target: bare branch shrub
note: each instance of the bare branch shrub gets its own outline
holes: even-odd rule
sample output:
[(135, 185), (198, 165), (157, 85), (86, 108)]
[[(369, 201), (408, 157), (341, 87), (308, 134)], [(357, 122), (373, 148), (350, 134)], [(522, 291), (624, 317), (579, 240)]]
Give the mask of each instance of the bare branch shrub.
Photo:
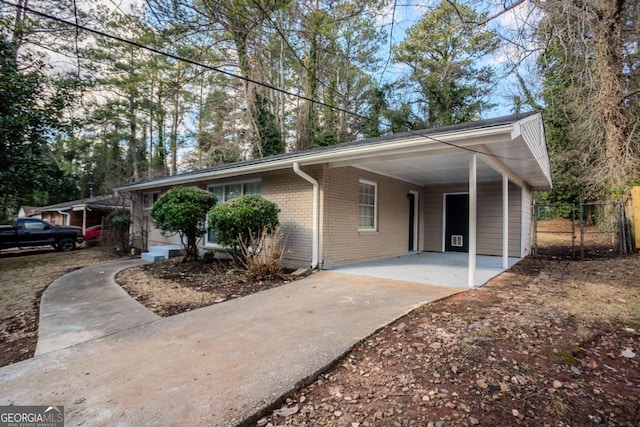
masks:
[(272, 230), (267, 227), (262, 228), (257, 238), (248, 232), (249, 238), (247, 242), (242, 239), (238, 239), (241, 253), (240, 262), (255, 279), (262, 279), (273, 276), (279, 276), (282, 272), (282, 261), (285, 251), (285, 239), (279, 226)]

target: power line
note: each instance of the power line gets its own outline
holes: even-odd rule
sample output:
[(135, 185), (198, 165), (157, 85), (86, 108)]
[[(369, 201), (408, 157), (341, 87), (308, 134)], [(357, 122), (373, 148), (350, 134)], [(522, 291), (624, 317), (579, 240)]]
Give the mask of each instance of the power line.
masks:
[(357, 113), (313, 99), (309, 97), (286, 90), (267, 83), (261, 82), (251, 78), (239, 75), (223, 69), (205, 64), (158, 49), (108, 33), (68, 21), (33, 9), (27, 6), (19, 5), (14, 4), (5, 0), (0, 0), (4, 4), (12, 6), (41, 17), (48, 19), (70, 26), (75, 27), (93, 34), (128, 44), (153, 53), (164, 56), (196, 66), (201, 67), (235, 78), (291, 96), (338, 111), (358, 117), (362, 119), (368, 120), (368, 118)]
[[(368, 121), (372, 121), (373, 119), (352, 111), (316, 100), (306, 96), (289, 91), (267, 83), (262, 82), (215, 67), (173, 54), (130, 40), (76, 23), (41, 12), (24, 5), (18, 5), (5, 0), (0, 0), (1, 3), (14, 7), (41, 17), (47, 19), (85, 31), (103, 37), (121, 42), (160, 55), (223, 74), (230, 77), (236, 78), (255, 85), (264, 87), (289, 96), (295, 97), (337, 111)], [(407, 133), (448, 146), (469, 152), (482, 155), (505, 160), (526, 161), (531, 160), (501, 156), (462, 146), (408, 129)], [(380, 123), (390, 129), (392, 128), (391, 124)]]

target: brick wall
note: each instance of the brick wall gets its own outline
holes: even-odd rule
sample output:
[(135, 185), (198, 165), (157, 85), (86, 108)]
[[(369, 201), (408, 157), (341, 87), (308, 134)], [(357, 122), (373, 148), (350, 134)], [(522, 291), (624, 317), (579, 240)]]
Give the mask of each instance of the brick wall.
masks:
[[(308, 182), (295, 174), (291, 169), (271, 172), (262, 176), (262, 197), (276, 203), (281, 209), (279, 220), (286, 239), (286, 252), (284, 262), (286, 267), (305, 267), (310, 265), (312, 254), (313, 208), (313, 186)], [(300, 167), (303, 171), (319, 181), (322, 181), (322, 166)]]
[[(309, 265), (311, 260), (312, 230), (312, 185), (295, 174), (291, 168), (262, 174), (254, 174), (231, 178), (192, 184), (204, 189), (213, 184), (224, 184), (249, 181), (259, 179), (261, 183), (261, 196), (268, 200), (275, 202), (280, 208), (279, 220), (285, 237), (286, 251), (283, 264), (290, 269)], [(142, 194), (152, 192), (165, 192), (170, 186), (158, 190), (138, 192), (133, 196), (134, 228), (136, 235), (136, 246), (142, 247), (141, 228), (147, 235), (148, 246), (168, 244), (180, 244), (178, 236), (164, 236), (151, 223), (148, 217), (149, 211), (142, 208)], [(322, 180), (323, 166), (303, 167), (303, 171), (317, 179)], [(201, 242), (201, 250), (212, 249), (204, 246), (204, 238)]]
[[(334, 266), (385, 258), (408, 253), (409, 204), (406, 194), (410, 191), (418, 191), (422, 195), (422, 187), (351, 167), (327, 168), (325, 177), (323, 212), (324, 226), (322, 242), (322, 260), (332, 260)], [(378, 207), (376, 231), (359, 231), (359, 179), (377, 183)], [(419, 204), (422, 205), (423, 198), (419, 196)]]

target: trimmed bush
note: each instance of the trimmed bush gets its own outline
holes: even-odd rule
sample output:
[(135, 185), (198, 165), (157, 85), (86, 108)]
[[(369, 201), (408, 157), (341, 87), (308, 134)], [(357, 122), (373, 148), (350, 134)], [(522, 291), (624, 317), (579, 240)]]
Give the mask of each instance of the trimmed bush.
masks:
[(151, 209), (151, 218), (155, 227), (161, 230), (163, 235), (173, 235), (178, 234), (185, 251), (184, 261), (190, 259), (197, 260), (198, 256), (197, 244), (206, 231), (205, 220), (207, 213), (215, 204), (217, 199), (214, 194), (196, 187), (174, 187), (161, 195)]
[(233, 257), (239, 256), (241, 246), (249, 247), (253, 243), (260, 242), (261, 230), (266, 229), (269, 234), (279, 225), (278, 218), (279, 209), (276, 204), (260, 197), (251, 195), (247, 195), (229, 201), (214, 207), (209, 213), (208, 217), (209, 225), (215, 232), (218, 238), (218, 243), (232, 252)]

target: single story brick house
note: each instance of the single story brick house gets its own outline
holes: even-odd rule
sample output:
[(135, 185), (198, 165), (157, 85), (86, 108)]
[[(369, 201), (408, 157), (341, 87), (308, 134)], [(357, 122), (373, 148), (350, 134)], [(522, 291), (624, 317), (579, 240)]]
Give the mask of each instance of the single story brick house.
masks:
[[(509, 257), (524, 257), (530, 252), (532, 191), (550, 189), (551, 175), (541, 113), (525, 113), (503, 117), (343, 143), (335, 145), (212, 167), (190, 172), (122, 186), (118, 191), (131, 192), (133, 205), (133, 234), (149, 245), (179, 243), (176, 238), (164, 238), (149, 222), (148, 211), (160, 193), (175, 185), (193, 185), (215, 192), (220, 203), (245, 194), (255, 194), (277, 203), (281, 210), (279, 219), (287, 238), (286, 266), (308, 266), (327, 269), (338, 266), (402, 255), (412, 251), (460, 251), (469, 253), (469, 283), (473, 283), (476, 254), (503, 256), (505, 266)], [(216, 249), (215, 235), (210, 233), (203, 238), (203, 249)]]

